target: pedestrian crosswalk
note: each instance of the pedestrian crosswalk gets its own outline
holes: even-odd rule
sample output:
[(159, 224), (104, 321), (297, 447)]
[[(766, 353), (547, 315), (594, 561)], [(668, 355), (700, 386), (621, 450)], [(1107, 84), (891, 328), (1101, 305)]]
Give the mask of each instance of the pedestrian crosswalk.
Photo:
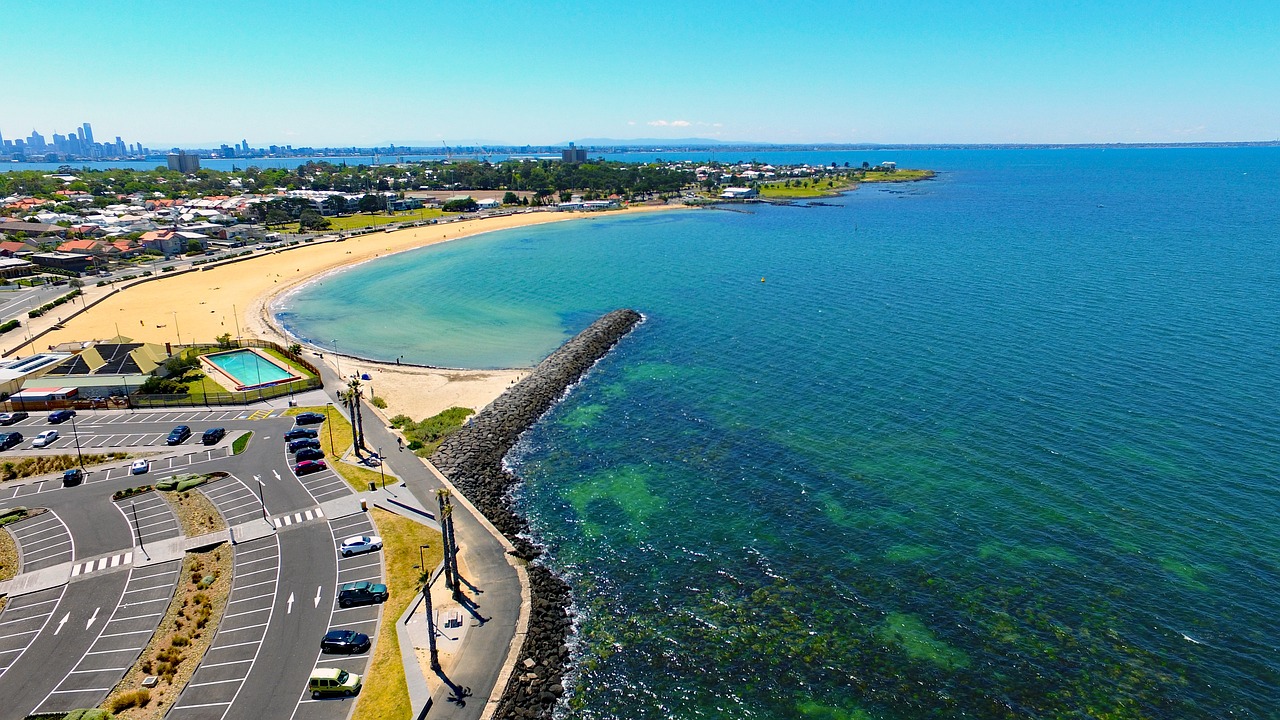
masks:
[(322, 510), (318, 507), (313, 510), (302, 511), (277, 517), (273, 519), (273, 524), (278, 528), (316, 519), (324, 517)]
[(80, 575), (111, 568), (130, 565), (133, 560), (132, 550), (114, 555), (77, 563), (72, 567), (71, 576), (75, 577)]
[(265, 410), (259, 410), (249, 415), (248, 420), (259, 420), (264, 419), (272, 415), (275, 410), (267, 409)]

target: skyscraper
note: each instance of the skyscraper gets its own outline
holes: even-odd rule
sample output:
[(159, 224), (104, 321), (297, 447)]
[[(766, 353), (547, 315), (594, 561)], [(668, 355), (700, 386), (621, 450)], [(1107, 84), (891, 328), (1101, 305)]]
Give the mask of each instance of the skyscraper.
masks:
[(87, 122), (83, 124), (83, 136), (86, 142), (91, 146), (94, 142), (93, 135), (90, 123)]

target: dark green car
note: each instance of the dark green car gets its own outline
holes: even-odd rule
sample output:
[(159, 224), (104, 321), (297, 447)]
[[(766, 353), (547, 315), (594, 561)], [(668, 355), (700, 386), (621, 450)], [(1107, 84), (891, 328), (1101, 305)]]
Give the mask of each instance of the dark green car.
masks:
[(338, 594), (339, 605), (345, 609), (357, 604), (383, 603), (388, 597), (388, 591), (386, 585), (361, 581), (341, 585)]

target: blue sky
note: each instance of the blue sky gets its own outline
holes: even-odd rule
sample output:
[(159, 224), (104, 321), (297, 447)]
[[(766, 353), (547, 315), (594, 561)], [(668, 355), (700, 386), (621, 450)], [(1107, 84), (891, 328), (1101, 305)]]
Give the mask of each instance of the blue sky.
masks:
[(6, 138), (67, 130), (90, 120), (99, 139), (119, 135), (157, 147), (230, 143), (315, 145), (451, 142), (555, 143), (578, 138), (705, 137), (736, 141), (817, 143), (1152, 142), (1280, 139), (1280, 2), (913, 2), (909, 1), (700, 3), (655, 1), (620, 3), (396, 2), (34, 2), (6, 0), (0, 8), (6, 35), (0, 53), (9, 98), (0, 105), (0, 133)]

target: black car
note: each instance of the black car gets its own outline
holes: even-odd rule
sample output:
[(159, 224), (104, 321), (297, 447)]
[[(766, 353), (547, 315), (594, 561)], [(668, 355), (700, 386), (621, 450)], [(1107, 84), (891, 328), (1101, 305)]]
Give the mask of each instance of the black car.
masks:
[(84, 472), (79, 468), (72, 468), (65, 471), (62, 480), (63, 487), (69, 487), (81, 484), (84, 478)]
[(341, 584), (338, 594), (339, 605), (344, 608), (357, 604), (372, 603), (379, 603), (385, 601), (388, 597), (387, 587), (382, 584), (374, 584), (366, 581)]
[(289, 453), (294, 454), (303, 449), (307, 448), (320, 449), (320, 442), (316, 439), (308, 438), (289, 441), (288, 449)]
[(9, 432), (0, 435), (0, 450), (6, 450), (17, 445), (22, 442), (23, 436), (18, 432)]
[(325, 454), (321, 449), (307, 447), (309, 448), (302, 448), (295, 453), (295, 460), (299, 462), (310, 460), (319, 460), (325, 458)]
[(5, 426), (11, 425), (29, 417), (29, 413), (22, 411), (17, 411), (10, 413), (0, 413), (0, 425)]
[(330, 630), (321, 641), (321, 653), (346, 653), (351, 654), (365, 652), (371, 647), (370, 639), (368, 635), (351, 630)]
[(297, 415), (294, 419), (296, 425), (302, 425), (319, 424), (324, 422), (326, 418), (324, 414), (312, 412), (305, 412)]
[(285, 442), (307, 438), (318, 438), (318, 433), (316, 429), (295, 427), (285, 433), (284, 438)]
[(191, 431), (188, 425), (178, 425), (169, 434), (166, 441), (168, 445), (176, 445), (181, 443), (191, 436)]
[(48, 422), (52, 424), (59, 424), (68, 420), (75, 416), (76, 414), (75, 410), (69, 409), (63, 409), (52, 412), (48, 417)]
[(226, 433), (225, 428), (219, 427), (207, 429), (202, 435), (202, 443), (206, 445), (211, 445), (215, 444), (225, 437)]

